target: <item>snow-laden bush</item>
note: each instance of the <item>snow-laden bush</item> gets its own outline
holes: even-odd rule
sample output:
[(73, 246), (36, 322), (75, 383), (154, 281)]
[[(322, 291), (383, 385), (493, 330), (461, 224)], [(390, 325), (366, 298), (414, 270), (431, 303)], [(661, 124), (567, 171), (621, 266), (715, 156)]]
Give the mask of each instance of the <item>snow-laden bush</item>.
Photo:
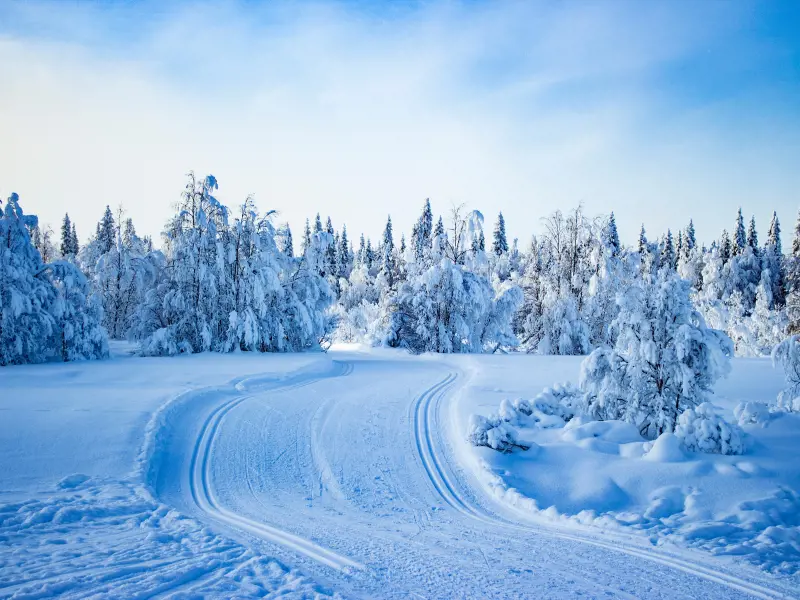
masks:
[(786, 387), (779, 393), (776, 404), (779, 409), (794, 412), (800, 412), (800, 336), (794, 335), (785, 339), (775, 346), (772, 354), (773, 364), (780, 364), (784, 372)]
[(738, 425), (728, 423), (716, 413), (712, 404), (705, 402), (694, 408), (687, 409), (679, 416), (674, 433), (681, 441), (686, 449), (690, 451), (728, 455), (741, 454), (745, 452), (744, 433)]
[(503, 400), (498, 414), (504, 421), (521, 423), (525, 417), (542, 427), (562, 426), (577, 414), (583, 411), (585, 402), (585, 394), (575, 386), (569, 383), (563, 383), (544, 390), (532, 400), (523, 399)]
[(516, 430), (499, 416), (485, 417), (481, 415), (473, 414), (470, 418), (467, 439), (469, 443), (475, 446), (488, 447), (503, 453), (510, 453), (515, 446), (526, 451), (530, 447), (520, 443), (517, 439)]
[(581, 364), (580, 387), (587, 395), (587, 411), (592, 417), (602, 420), (623, 420), (637, 425), (642, 435), (654, 438), (666, 431), (674, 431), (680, 413), (705, 401), (710, 394), (714, 383), (730, 371), (731, 342), (724, 333), (709, 328), (691, 303), (689, 283), (664, 270), (653, 280), (647, 279), (618, 295), (619, 313), (611, 326), (616, 338), (615, 346), (597, 348)]
[(752, 425), (759, 425), (764, 426), (770, 421), (770, 413), (769, 408), (765, 403), (748, 401), (739, 403), (734, 410), (734, 415), (736, 418), (739, 426)]

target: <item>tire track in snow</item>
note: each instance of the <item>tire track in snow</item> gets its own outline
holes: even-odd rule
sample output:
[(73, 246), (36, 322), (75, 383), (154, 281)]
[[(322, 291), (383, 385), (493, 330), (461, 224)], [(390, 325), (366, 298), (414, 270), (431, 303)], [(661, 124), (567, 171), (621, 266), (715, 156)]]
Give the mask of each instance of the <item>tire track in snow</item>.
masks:
[(605, 542), (593, 538), (524, 525), (497, 516), (474, 504), (460, 492), (448, 476), (448, 465), (436, 454), (436, 441), (433, 437), (439, 406), (446, 393), (458, 378), (458, 374), (451, 372), (447, 377), (421, 394), (414, 404), (414, 427), (416, 447), (424, 468), (434, 488), (445, 503), (469, 518), (494, 527), (499, 526), (529, 533), (534, 533), (585, 544), (639, 558), (690, 574), (759, 598), (769, 599), (793, 597), (782, 592), (690, 561), (617, 542)]
[[(253, 520), (224, 508), (216, 497), (211, 480), (210, 465), (210, 457), (214, 439), (221, 423), (229, 412), (253, 396), (237, 396), (223, 403), (212, 412), (203, 424), (192, 454), (189, 469), (189, 482), (192, 499), (198, 508), (211, 518), (270, 542), (286, 547), (315, 561), (337, 570), (345, 572), (355, 569), (365, 569), (360, 563), (338, 554), (311, 541), (269, 525)], [(313, 378), (303, 382), (273, 389), (280, 392), (301, 388), (317, 382), (323, 378)], [(352, 365), (345, 364), (341, 375), (352, 373)]]

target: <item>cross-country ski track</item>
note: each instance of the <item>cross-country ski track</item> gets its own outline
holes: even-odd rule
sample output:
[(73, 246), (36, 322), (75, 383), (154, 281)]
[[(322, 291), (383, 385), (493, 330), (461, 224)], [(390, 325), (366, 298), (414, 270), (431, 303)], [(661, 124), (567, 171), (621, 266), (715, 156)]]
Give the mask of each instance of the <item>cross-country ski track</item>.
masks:
[(757, 571), (743, 566), (734, 576), (729, 564), (695, 551), (649, 547), (646, 539), (543, 524), (490, 496), (456, 458), (449, 410), (466, 378), (461, 369), (446, 361), (383, 358), (354, 353), (338, 355), (328, 371), (299, 373), (281, 381), (252, 377), (225, 388), (189, 395), (159, 421), (158, 450), (152, 453), (149, 482), (159, 500), (312, 578), (345, 597), (484, 598), (570, 597), (669, 598), (787, 598), (793, 594)]

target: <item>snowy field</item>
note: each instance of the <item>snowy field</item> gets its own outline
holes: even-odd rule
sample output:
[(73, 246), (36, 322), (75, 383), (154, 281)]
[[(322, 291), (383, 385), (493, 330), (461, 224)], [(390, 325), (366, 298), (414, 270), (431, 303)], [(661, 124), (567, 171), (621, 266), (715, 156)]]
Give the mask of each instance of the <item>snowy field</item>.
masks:
[[(576, 381), (581, 358), (529, 356), (410, 356), (402, 352), (339, 347), (326, 354), (204, 354), (171, 358), (131, 358), (119, 346), (112, 361), (7, 367), (0, 372), (0, 598), (154, 597), (609, 598), (797, 598), (800, 467), (796, 443), (800, 417), (786, 414), (747, 427), (746, 454), (723, 456), (653, 448), (628, 428), (614, 423), (528, 427), (519, 430), (532, 449), (505, 454), (469, 446), (464, 439), (469, 415), (494, 413), (504, 399), (531, 398), (555, 382)], [(770, 402), (782, 385), (782, 375), (765, 359), (734, 359), (732, 375), (717, 386), (716, 407), (733, 422), (733, 408), (742, 400)]]

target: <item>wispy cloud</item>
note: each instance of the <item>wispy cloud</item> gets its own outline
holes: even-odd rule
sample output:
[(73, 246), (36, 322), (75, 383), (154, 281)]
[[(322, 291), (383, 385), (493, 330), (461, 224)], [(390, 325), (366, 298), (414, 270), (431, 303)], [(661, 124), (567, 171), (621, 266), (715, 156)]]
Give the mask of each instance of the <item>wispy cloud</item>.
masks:
[[(788, 99), (799, 90), (784, 59), (798, 49), (778, 39), (763, 47), (771, 24), (756, 5), (744, 2), (409, 3), (388, 9), (377, 3), (11, 3), (0, 9), (0, 54), (0, 192), (20, 191), (27, 207), (55, 223), (67, 209), (86, 232), (106, 204), (123, 204), (144, 230), (158, 232), (189, 168), (217, 175), (223, 198), (232, 204), (253, 192), (262, 208), (277, 207), (295, 227), (317, 210), (375, 236), (388, 213), (406, 230), (427, 195), (442, 212), (452, 202), (464, 202), (489, 214), (504, 209), (513, 235), (527, 235), (546, 212), (583, 201), (591, 212), (617, 211), (623, 232), (631, 237), (642, 220), (654, 230), (679, 226), (691, 214), (706, 238), (716, 235), (739, 202), (765, 218), (769, 208), (793, 211), (800, 177), (794, 168), (800, 137), (800, 111)], [(719, 93), (702, 84), (705, 80), (718, 81)]]

